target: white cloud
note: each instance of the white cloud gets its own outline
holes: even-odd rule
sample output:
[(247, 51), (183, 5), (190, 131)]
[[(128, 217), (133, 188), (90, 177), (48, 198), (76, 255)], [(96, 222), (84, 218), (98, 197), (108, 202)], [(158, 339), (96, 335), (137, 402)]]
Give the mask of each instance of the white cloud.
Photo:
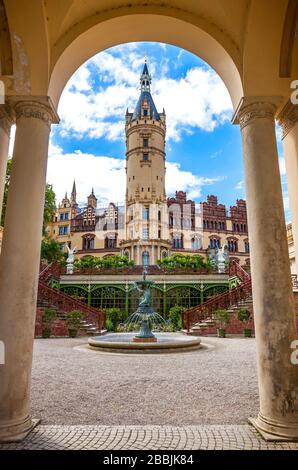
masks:
[[(58, 203), (64, 196), (66, 191), (70, 194), (74, 178), (76, 182), (79, 204), (84, 204), (93, 187), (100, 204), (105, 204), (110, 201), (124, 203), (126, 178), (125, 171), (125, 160), (106, 156), (98, 156), (91, 154), (75, 151), (74, 153), (64, 154), (61, 148), (51, 144), (48, 164), (47, 181), (53, 185), (57, 198)], [(202, 187), (206, 185), (211, 185), (223, 178), (210, 178), (192, 174), (191, 172), (182, 170), (179, 163), (168, 162), (166, 173), (166, 190), (168, 195), (173, 195), (176, 190), (183, 190), (188, 192), (188, 197), (195, 199), (201, 196)]]
[(243, 190), (244, 188), (244, 180), (242, 180), (238, 182), (235, 187), (236, 190)]
[[(61, 120), (58, 132), (63, 136), (69, 135), (78, 139), (87, 138), (99, 138), (104, 136), (109, 140), (124, 139), (124, 116), (127, 106), (132, 112), (139, 96), (139, 77), (144, 58), (133, 45), (117, 46), (116, 51), (120, 56), (115, 55), (115, 47), (112, 55), (111, 51), (104, 51), (94, 57), (78, 69), (68, 83), (62, 95), (58, 110)], [(231, 103), (229, 95), (222, 81), (212, 69), (205, 67), (195, 67), (188, 70), (185, 76), (175, 79), (168, 77), (169, 63), (167, 57), (158, 65), (152, 57), (149, 61), (150, 71), (153, 77), (152, 92), (157, 107), (160, 111), (165, 108), (167, 116), (167, 140), (179, 141), (184, 133), (192, 133), (196, 128), (211, 132), (218, 125), (231, 118)], [(114, 130), (109, 130), (112, 125)]]

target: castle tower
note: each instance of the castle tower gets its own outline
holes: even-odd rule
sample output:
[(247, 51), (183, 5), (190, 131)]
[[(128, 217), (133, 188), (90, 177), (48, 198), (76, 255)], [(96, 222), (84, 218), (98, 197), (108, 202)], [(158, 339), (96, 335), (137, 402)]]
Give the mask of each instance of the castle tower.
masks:
[(87, 203), (88, 207), (92, 207), (94, 210), (97, 206), (97, 199), (95, 195), (94, 194), (94, 190), (93, 187), (90, 195), (89, 195), (87, 199)]
[(70, 202), (71, 206), (71, 210), (72, 218), (74, 218), (77, 214), (77, 210), (78, 206), (76, 198), (77, 197), (76, 184), (74, 179), (73, 186), (71, 194)]
[(126, 139), (126, 239), (122, 244), (123, 252), (138, 265), (148, 265), (156, 264), (157, 260), (164, 256), (168, 255), (170, 247), (168, 232), (165, 184), (165, 151), (166, 119), (165, 112), (159, 113), (156, 108), (150, 91), (151, 79), (146, 60), (140, 78), (140, 96), (133, 113), (126, 111), (126, 123), (125, 127)]

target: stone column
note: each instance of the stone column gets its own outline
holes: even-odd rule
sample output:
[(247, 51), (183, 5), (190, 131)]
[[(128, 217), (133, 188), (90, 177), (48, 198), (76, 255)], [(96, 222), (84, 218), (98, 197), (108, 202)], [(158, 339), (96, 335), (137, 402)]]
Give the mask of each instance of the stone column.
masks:
[(5, 344), (5, 365), (0, 367), (0, 441), (15, 441), (23, 439), (35, 424), (30, 415), (30, 389), (32, 356), (36, 309), (41, 238), (49, 136), (51, 123), (59, 121), (47, 98), (37, 100), (31, 98), (17, 100), (14, 105), (16, 116), (16, 133), (13, 157), (14, 161), (11, 178), (0, 264), (0, 340)]
[(290, 205), (292, 224), (292, 229), (295, 251), (295, 271), (298, 275), (298, 105), (294, 105), (289, 101), (282, 111), (279, 116), (279, 121), (282, 126), (282, 135), (286, 168), (287, 175), (289, 199)]
[(7, 165), (9, 144), (11, 125), (13, 124), (13, 120), (11, 111), (7, 105), (0, 105), (0, 221), (1, 219), (2, 209), (5, 183), (6, 169)]
[(151, 264), (154, 265), (155, 263), (155, 246), (156, 245), (152, 244), (151, 249), (152, 249), (151, 256)]
[(266, 439), (298, 439), (298, 366), (291, 364), (291, 343), (297, 336), (294, 312), (289, 258), (276, 142), (274, 117), (276, 108), (274, 101), (267, 98), (244, 98), (237, 113), (236, 118), (240, 124), (242, 135), (250, 243), (251, 249), (251, 267), (255, 323), (260, 404), (260, 411), (258, 417), (250, 421), (261, 432)]

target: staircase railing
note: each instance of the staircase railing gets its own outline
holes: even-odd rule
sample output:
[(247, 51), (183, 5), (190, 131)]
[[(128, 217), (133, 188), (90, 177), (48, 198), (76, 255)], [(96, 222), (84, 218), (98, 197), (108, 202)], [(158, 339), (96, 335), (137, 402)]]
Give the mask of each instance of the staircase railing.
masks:
[(59, 265), (52, 263), (42, 269), (39, 276), (38, 297), (38, 302), (46, 302), (63, 312), (69, 312), (73, 310), (80, 310), (85, 315), (84, 319), (97, 326), (100, 332), (104, 328), (106, 328), (106, 312), (92, 307), (81, 301), (72, 297), (69, 295), (49, 286), (47, 283), (51, 277), (59, 274)]
[(230, 275), (236, 275), (242, 283), (237, 286), (224, 293), (218, 295), (197, 306), (182, 313), (182, 326), (188, 333), (192, 326), (197, 323), (213, 316), (214, 312), (219, 309), (226, 309), (236, 304), (242, 300), (245, 300), (252, 295), (252, 288), (250, 275), (236, 262), (230, 264)]

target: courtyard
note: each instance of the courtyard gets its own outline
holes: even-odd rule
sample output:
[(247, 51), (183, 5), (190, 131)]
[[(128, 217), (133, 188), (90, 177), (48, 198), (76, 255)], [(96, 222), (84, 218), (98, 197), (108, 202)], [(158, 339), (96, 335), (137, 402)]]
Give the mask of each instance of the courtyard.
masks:
[(88, 338), (35, 340), (32, 385), (32, 417), (41, 419), (42, 424), (49, 425), (146, 425), (179, 426), (217, 424), (247, 424), (247, 417), (256, 415), (259, 407), (256, 368), (255, 339), (231, 338), (222, 339), (209, 337), (203, 339), (204, 348), (191, 352), (155, 354), (125, 354), (91, 351), (84, 347)]
[(247, 423), (247, 417), (256, 415), (259, 406), (256, 371), (255, 340), (236, 337), (219, 338), (210, 337), (202, 339), (202, 348), (196, 351), (154, 354), (114, 353), (87, 350), (86, 344), (87, 338), (35, 340), (32, 383), (32, 417), (41, 419), (41, 423), (20, 443), (0, 444), (2, 450), (22, 449), (35, 450), (153, 450), (157, 449), (178, 450), (298, 450), (298, 443), (280, 442), (266, 442), (253, 427)]

